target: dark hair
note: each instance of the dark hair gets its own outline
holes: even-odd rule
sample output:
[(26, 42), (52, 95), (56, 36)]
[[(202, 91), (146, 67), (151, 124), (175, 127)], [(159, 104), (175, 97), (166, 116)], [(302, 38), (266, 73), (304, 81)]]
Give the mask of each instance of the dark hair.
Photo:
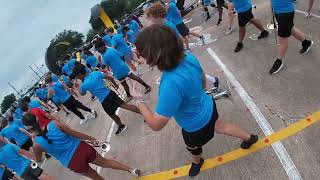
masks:
[(29, 96), (25, 96), (23, 99), (23, 101), (28, 102), (32, 101), (31, 100)]
[(29, 106), (28, 102), (25, 101), (20, 103), (20, 107), (23, 112), (27, 112), (29, 110)]
[(83, 52), (84, 54), (89, 56), (90, 55), (94, 55), (87, 49), (86, 48)]
[(72, 57), (71, 56), (70, 54), (66, 54), (64, 57), (64, 60), (68, 60)]
[(109, 27), (107, 30), (107, 33), (114, 33), (114, 28), (113, 27)]
[(36, 117), (36, 116), (30, 113), (27, 113), (23, 116), (22, 121), (25, 126), (31, 126), (33, 130), (36, 130), (39, 134), (36, 136), (40, 136), (47, 140), (50, 145), (53, 142), (50, 139), (49, 140), (46, 134), (47, 134), (47, 131), (48, 132), (46, 127), (44, 131), (40, 128), (39, 122), (38, 124)]
[(138, 36), (135, 42), (135, 45), (139, 53), (142, 57), (146, 59), (147, 64), (151, 66), (157, 66), (160, 71), (165, 71), (170, 70), (176, 67), (181, 61), (184, 57), (184, 48), (182, 40), (168, 27), (163, 25), (154, 24), (144, 29)]
[(100, 48), (106, 45), (105, 44), (103, 41), (97, 41), (95, 44), (95, 48)]
[(73, 70), (73, 74), (76, 76), (81, 75), (79, 74), (83, 75), (86, 74), (86, 68), (83, 64), (79, 64), (75, 66)]
[(1, 129), (5, 128), (8, 124), (9, 123), (8, 118), (4, 118), (6, 119), (2, 119), (1, 124)]
[(127, 26), (124, 26), (122, 29), (122, 30), (124, 33), (130, 30), (131, 29)]
[(51, 75), (47, 75), (45, 78), (45, 83), (50, 83), (54, 80), (52, 80), (52, 76)]
[(165, 18), (167, 13), (166, 10), (166, 9), (162, 4), (158, 2), (158, 3), (153, 4), (147, 11), (146, 15), (148, 16), (146, 17), (150, 17), (151, 16), (155, 18)]

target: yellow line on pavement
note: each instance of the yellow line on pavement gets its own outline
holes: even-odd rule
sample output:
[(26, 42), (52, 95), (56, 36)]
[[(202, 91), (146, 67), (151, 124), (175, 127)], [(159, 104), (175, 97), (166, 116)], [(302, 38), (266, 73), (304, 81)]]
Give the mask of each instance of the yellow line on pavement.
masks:
[[(274, 133), (261, 139), (249, 149), (245, 150), (240, 148), (217, 157), (207, 159), (201, 169), (201, 171), (208, 170), (227, 163), (238, 159), (248, 155), (259, 150), (269, 146), (273, 143), (280, 141), (299, 132), (317, 122), (320, 120), (320, 110), (311, 115), (294, 123), (293, 124)], [(136, 179), (139, 180), (161, 180), (172, 179), (187, 176), (191, 165), (184, 166), (165, 171), (157, 173), (144, 176)]]

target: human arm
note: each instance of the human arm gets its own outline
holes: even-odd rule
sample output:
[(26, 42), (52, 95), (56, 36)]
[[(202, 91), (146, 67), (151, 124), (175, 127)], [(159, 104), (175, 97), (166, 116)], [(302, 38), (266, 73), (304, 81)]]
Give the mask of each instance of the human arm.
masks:
[(105, 79), (111, 81), (114, 86), (115, 86), (118, 90), (119, 86), (116, 82), (113, 77), (105, 73), (103, 74), (105, 74), (104, 77)]
[(95, 138), (80, 132), (74, 130), (69, 127), (65, 124), (61, 122), (57, 121), (55, 121), (55, 124), (57, 127), (58, 128), (65, 133), (76, 138), (83, 140), (88, 140), (93, 141), (97, 140)]
[(34, 138), (34, 134), (33, 134), (29, 132), (23, 128), (19, 128), (19, 131), (30, 137), (31, 139)]

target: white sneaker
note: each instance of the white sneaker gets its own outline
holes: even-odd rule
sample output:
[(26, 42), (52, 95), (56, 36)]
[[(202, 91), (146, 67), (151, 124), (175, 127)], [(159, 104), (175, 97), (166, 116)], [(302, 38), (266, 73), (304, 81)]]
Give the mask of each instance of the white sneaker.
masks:
[(226, 32), (224, 33), (227, 35), (231, 34), (233, 31), (233, 29), (232, 28), (228, 28)]
[(311, 13), (310, 12), (306, 12), (305, 17), (306, 18), (307, 18), (311, 17)]
[(84, 119), (80, 119), (80, 125), (82, 125), (88, 121), (90, 119), (86, 118)]
[(141, 170), (137, 168), (133, 169), (130, 169), (129, 172), (133, 175), (137, 177), (141, 175)]
[(93, 118), (95, 119), (97, 116), (97, 112), (93, 110), (91, 112)]

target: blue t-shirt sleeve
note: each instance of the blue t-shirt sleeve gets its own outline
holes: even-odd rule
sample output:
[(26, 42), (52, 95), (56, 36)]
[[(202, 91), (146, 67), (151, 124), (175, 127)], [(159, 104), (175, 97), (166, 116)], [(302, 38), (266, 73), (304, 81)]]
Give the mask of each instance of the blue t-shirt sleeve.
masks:
[(111, 46), (112, 46), (116, 47), (117, 43), (115, 37), (114, 37), (111, 42)]
[(156, 108), (156, 113), (162, 116), (170, 118), (175, 115), (177, 111), (181, 104), (182, 100), (182, 96), (177, 87), (171, 83), (163, 83), (162, 85), (161, 83), (158, 101)]

